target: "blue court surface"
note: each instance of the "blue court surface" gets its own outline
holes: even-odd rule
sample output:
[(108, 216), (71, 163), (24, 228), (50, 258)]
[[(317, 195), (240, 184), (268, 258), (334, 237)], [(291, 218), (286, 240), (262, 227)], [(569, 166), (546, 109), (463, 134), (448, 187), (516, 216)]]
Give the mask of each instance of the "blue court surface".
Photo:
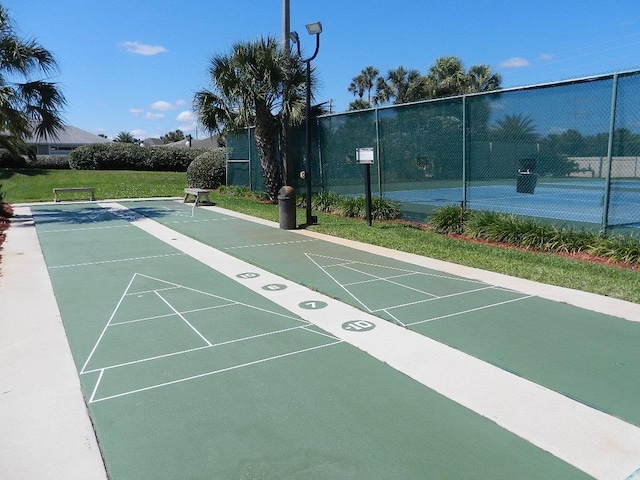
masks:
[[(472, 185), (467, 188), (467, 207), (475, 210), (496, 211), (519, 215), (577, 222), (591, 223), (601, 225), (603, 218), (603, 205), (605, 192), (603, 180), (547, 181), (539, 179), (533, 194), (517, 192), (515, 182), (511, 185)], [(640, 225), (640, 181), (612, 181), (609, 208), (609, 225)], [(418, 205), (439, 206), (450, 204), (459, 205), (464, 197), (463, 187), (387, 191), (384, 197), (400, 202)]]

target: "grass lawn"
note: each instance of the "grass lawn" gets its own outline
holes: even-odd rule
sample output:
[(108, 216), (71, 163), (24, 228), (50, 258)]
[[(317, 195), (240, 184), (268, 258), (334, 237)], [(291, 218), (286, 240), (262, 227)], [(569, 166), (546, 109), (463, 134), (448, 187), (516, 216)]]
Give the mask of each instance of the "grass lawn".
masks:
[[(398, 222), (373, 222), (373, 227), (368, 227), (365, 221), (318, 213), (319, 220), (318, 225), (307, 227), (311, 230), (474, 267), (550, 284), (591, 292), (640, 303), (640, 271), (612, 265), (595, 264), (589, 261), (567, 258), (551, 254), (530, 252), (471, 242), (448, 237)], [(0, 170), (0, 193), (4, 193), (4, 202), (11, 203), (53, 201), (53, 187), (78, 186), (95, 187), (97, 199), (182, 196), (186, 181), (185, 173), (164, 172), (37, 170)], [(210, 197), (219, 206), (269, 220), (278, 221), (278, 207), (252, 200), (215, 193)], [(298, 224), (304, 223), (304, 210), (298, 210)]]
[[(164, 196), (181, 196), (186, 185), (186, 174), (182, 172), (166, 172), (69, 170), (1, 169), (0, 174), (0, 193), (4, 194), (3, 201), (10, 203), (21, 203), (53, 200), (53, 188), (60, 187), (95, 187), (96, 199), (133, 198), (138, 198)], [(88, 199), (87, 194), (78, 194), (78, 198)], [(73, 195), (65, 194), (64, 199), (73, 199)]]

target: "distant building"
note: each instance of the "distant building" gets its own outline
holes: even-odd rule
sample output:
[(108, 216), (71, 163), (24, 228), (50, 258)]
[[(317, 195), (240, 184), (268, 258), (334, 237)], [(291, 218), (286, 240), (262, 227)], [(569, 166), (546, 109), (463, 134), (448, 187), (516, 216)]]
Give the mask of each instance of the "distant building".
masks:
[(48, 137), (50, 138), (31, 137), (26, 139), (27, 145), (36, 152), (37, 155), (67, 155), (76, 148), (87, 144), (106, 143), (110, 142), (110, 140), (72, 126), (65, 126), (58, 134), (56, 138)]
[[(191, 143), (191, 148), (209, 148), (218, 147), (218, 136), (213, 136), (208, 138), (200, 139), (192, 138)], [(187, 138), (181, 140), (164, 145), (162, 146), (170, 147), (185, 148), (189, 148), (189, 142)]]
[(158, 138), (146, 138), (140, 142), (140, 146), (147, 147), (156, 146), (160, 146), (164, 145), (163, 141)]

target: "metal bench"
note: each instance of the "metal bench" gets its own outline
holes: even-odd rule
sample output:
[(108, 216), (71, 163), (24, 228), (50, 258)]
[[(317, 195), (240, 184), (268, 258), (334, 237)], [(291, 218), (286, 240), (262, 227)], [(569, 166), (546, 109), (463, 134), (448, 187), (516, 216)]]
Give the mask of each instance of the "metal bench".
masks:
[(209, 198), (209, 194), (210, 190), (195, 188), (185, 188), (184, 191), (185, 194), (183, 203), (187, 203), (189, 197), (192, 196), (194, 197), (194, 205), (203, 204), (210, 204), (212, 203)]
[(95, 188), (91, 187), (69, 187), (67, 188), (53, 188), (54, 196), (54, 201), (59, 203), (59, 194), (64, 193), (75, 193), (82, 192), (90, 194), (90, 200), (93, 201), (95, 200)]

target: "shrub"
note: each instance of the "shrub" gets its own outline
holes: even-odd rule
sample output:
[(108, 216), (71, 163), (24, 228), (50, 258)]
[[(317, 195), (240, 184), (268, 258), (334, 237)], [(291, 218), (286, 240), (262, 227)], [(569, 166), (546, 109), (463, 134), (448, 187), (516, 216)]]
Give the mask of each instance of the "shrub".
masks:
[(464, 224), (469, 216), (469, 211), (461, 207), (450, 205), (438, 209), (428, 218), (426, 223), (437, 233), (446, 234), (463, 234)]
[[(382, 197), (374, 197), (372, 200), (371, 211), (372, 209), (372, 219), (377, 220), (391, 220), (401, 218), (400, 207), (398, 202), (391, 201)], [(366, 215), (366, 209), (365, 211), (365, 217)]]
[(66, 155), (38, 155), (35, 160), (26, 159), (26, 166), (30, 168), (49, 169), (69, 169), (69, 157)]
[(224, 148), (214, 148), (196, 157), (189, 165), (186, 172), (188, 187), (208, 189), (214, 189), (225, 183), (226, 163), (226, 152)]
[(74, 150), (69, 156), (69, 164), (72, 169), (100, 170), (139, 170), (162, 171), (185, 171), (190, 163), (199, 155), (203, 153), (208, 149), (165, 147), (141, 147), (137, 145), (118, 142), (86, 145)]
[[(640, 241), (634, 237), (620, 236), (605, 237), (597, 232), (550, 225), (540, 220), (501, 213), (478, 211), (466, 211), (462, 214), (460, 207), (451, 206), (436, 210), (427, 221), (437, 233), (461, 233), (468, 237), (503, 243), (537, 251), (571, 253), (583, 252), (610, 260), (634, 264), (640, 263)], [(460, 215), (464, 216), (460, 224)]]
[(348, 217), (359, 218), (365, 218), (366, 212), (365, 197), (348, 197), (343, 200), (338, 207), (336, 211), (341, 215)]
[[(339, 208), (340, 204), (346, 200), (345, 197), (335, 193), (329, 192), (320, 192), (312, 197), (312, 208), (317, 211), (328, 213), (334, 212)], [(301, 207), (306, 207), (306, 197), (303, 197), (303, 201), (298, 203), (302, 203)]]
[[(371, 203), (371, 217), (375, 220), (390, 220), (400, 218), (401, 215), (398, 203), (389, 200), (382, 197), (373, 197)], [(341, 201), (334, 210), (338, 214), (348, 217), (359, 218), (366, 218), (366, 199), (363, 197), (340, 197)]]
[(26, 166), (26, 158), (20, 155), (16, 156), (12, 154), (6, 149), (0, 149), (0, 168), (22, 168)]

